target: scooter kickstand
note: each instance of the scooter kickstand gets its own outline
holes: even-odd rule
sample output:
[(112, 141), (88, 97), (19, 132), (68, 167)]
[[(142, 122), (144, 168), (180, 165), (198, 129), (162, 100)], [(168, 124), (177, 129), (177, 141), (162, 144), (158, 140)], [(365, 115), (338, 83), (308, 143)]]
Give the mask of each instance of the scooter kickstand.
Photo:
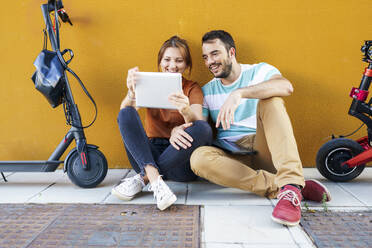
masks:
[(2, 171), (1, 174), (5, 182), (8, 182), (4, 174), (3, 173)]

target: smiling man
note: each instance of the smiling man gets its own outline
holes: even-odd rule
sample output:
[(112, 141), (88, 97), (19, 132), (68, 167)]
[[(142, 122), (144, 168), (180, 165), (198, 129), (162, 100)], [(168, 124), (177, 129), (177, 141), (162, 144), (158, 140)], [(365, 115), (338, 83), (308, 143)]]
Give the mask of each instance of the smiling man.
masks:
[[(203, 115), (206, 120), (210, 116), (217, 129), (217, 136), (214, 142), (214, 146), (203, 146), (194, 151), (191, 158), (191, 169), (198, 175), (222, 186), (237, 188), (270, 198), (278, 198), (279, 200), (272, 214), (272, 219), (279, 223), (287, 225), (295, 225), (299, 223), (301, 216), (301, 202), (302, 198), (321, 202), (324, 192), (330, 201), (330, 195), (325, 186), (315, 180), (304, 181), (302, 166), (290, 120), (281, 97), (289, 96), (293, 91), (292, 85), (275, 67), (265, 63), (253, 64), (238, 64), (236, 57), (236, 49), (234, 41), (230, 34), (222, 30), (214, 30), (205, 34), (202, 39), (203, 58), (206, 66), (215, 77), (202, 88), (204, 96)], [(246, 155), (250, 153), (256, 155)]]

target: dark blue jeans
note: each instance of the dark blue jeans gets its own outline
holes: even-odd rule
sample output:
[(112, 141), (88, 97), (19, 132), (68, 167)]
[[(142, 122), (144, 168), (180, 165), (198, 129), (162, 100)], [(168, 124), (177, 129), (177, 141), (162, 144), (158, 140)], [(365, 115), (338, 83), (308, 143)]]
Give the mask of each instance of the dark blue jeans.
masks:
[(185, 129), (185, 130), (193, 139), (192, 146), (186, 149), (181, 148), (177, 150), (172, 146), (167, 138), (148, 138), (146, 134), (139, 116), (135, 108), (131, 107), (126, 107), (121, 109), (118, 116), (118, 123), (128, 158), (134, 170), (144, 176), (145, 172), (144, 169), (146, 165), (151, 165), (158, 169), (159, 174), (163, 175), (164, 179), (172, 180), (182, 182), (195, 180), (197, 176), (191, 171), (189, 159), (193, 151), (200, 146), (209, 145), (212, 143), (212, 132), (211, 128), (207, 122), (200, 120), (193, 122), (192, 126)]

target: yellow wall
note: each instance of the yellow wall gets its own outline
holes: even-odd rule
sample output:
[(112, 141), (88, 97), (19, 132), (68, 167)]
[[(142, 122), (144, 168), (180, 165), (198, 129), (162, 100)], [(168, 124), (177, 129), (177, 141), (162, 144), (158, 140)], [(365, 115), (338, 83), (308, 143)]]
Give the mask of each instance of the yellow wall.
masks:
[[(359, 121), (346, 115), (351, 100), (348, 96), (351, 87), (359, 85), (364, 65), (361, 61), (360, 47), (364, 39), (372, 39), (371, 11), (371, 0), (330, 0), (326, 1), (270, 0), (209, 1), (203, 0), (176, 1), (172, 0), (156, 1), (112, 0), (64, 0), (65, 7), (75, 26), (63, 24), (62, 29), (62, 48), (72, 48), (76, 56), (70, 66), (80, 77), (97, 102), (99, 113), (98, 119), (94, 126), (86, 130), (87, 142), (98, 145), (107, 158), (111, 168), (129, 167), (117, 126), (116, 119), (120, 102), (126, 92), (125, 81), (127, 70), (137, 64), (143, 71), (156, 71), (156, 54), (163, 41), (176, 33), (189, 41), (195, 68), (190, 78), (203, 84), (212, 78), (202, 63), (200, 41), (203, 34), (212, 29), (224, 29), (230, 32), (236, 40), (238, 61), (242, 63), (254, 63), (264, 61), (276, 66), (294, 85), (295, 90), (293, 95), (285, 99), (293, 124), (304, 166), (313, 166), (317, 150), (331, 133), (344, 134), (359, 126)], [(62, 108), (52, 109), (39, 93), (34, 90), (30, 78), (34, 70), (32, 63), (41, 49), (43, 22), (40, 6), (44, 1), (36, 0), (2, 1), (0, 20), (1, 74), (0, 91), (1, 106), (0, 111), (1, 124), (0, 137), (0, 160), (47, 159), (68, 129), (65, 123)], [(74, 95), (86, 123), (93, 117), (92, 107), (78, 86), (76, 81), (71, 79)], [(365, 129), (358, 136), (366, 134)]]

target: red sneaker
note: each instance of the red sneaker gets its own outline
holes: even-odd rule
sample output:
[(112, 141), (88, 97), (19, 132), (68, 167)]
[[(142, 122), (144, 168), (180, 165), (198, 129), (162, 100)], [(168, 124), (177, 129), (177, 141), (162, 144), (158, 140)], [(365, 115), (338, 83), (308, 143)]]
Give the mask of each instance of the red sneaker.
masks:
[(272, 214), (272, 219), (276, 222), (285, 225), (291, 226), (296, 225), (300, 222), (301, 216), (301, 202), (302, 198), (300, 189), (294, 186), (289, 185), (285, 185), (283, 189), (281, 189), (277, 197), (279, 200)]
[(322, 202), (323, 198), (324, 193), (325, 195), (325, 201), (327, 201), (327, 202), (331, 200), (331, 195), (329, 191), (327, 190), (326, 186), (322, 184), (318, 181), (313, 179), (309, 180), (306, 180), (305, 182), (305, 186), (302, 190), (301, 192), (304, 199), (307, 200), (319, 202)]

